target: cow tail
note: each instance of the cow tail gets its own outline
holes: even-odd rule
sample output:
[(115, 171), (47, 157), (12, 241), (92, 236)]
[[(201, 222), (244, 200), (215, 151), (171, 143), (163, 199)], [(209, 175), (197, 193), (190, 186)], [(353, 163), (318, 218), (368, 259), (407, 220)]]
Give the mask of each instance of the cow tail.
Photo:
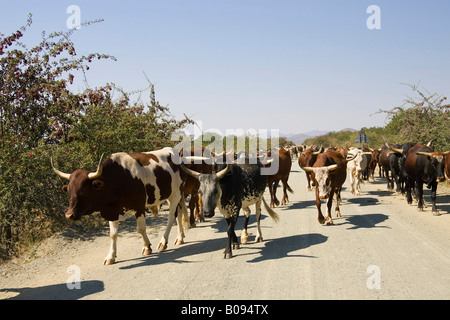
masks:
[(262, 199), (262, 200), (266, 210), (272, 219), (276, 222), (280, 221), (279, 220), (279, 217), (277, 213), (271, 208), (270, 207), (265, 200), (263, 196)]
[(295, 193), (294, 192), (290, 186), (289, 186), (287, 182), (286, 181), (286, 186), (287, 190), (291, 193)]

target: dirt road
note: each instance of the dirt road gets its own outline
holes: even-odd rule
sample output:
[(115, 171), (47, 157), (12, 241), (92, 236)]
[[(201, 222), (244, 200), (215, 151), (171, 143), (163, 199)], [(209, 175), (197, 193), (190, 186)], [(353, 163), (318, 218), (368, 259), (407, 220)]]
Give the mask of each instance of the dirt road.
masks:
[[(448, 188), (438, 187), (438, 205), (442, 216), (432, 216), (430, 204), (423, 213), (416, 210), (416, 203), (411, 207), (402, 196), (386, 190), (386, 185), (382, 177), (362, 185), (362, 195), (356, 196), (349, 194), (348, 180), (342, 193), (341, 218), (334, 218), (334, 225), (326, 226), (318, 224), (314, 192), (307, 192), (305, 175), (294, 162), (289, 182), (295, 193), (290, 195), (290, 203), (276, 208), (281, 220), (276, 224), (263, 210), (262, 227), (264, 242), (254, 243), (254, 236), (250, 236), (249, 242), (234, 252), (233, 259), (224, 260), (222, 252), (226, 242), (226, 222), (217, 211), (215, 217), (187, 231), (185, 244), (181, 246), (171, 245), (176, 238), (176, 228), (172, 229), (167, 251), (144, 257), (140, 256), (141, 242), (134, 219), (129, 219), (120, 225), (117, 263), (110, 266), (102, 266), (109, 247), (108, 228), (91, 237), (81, 233), (66, 232), (55, 236), (38, 246), (28, 255), (0, 267), (0, 299), (255, 299), (450, 299), (450, 193)], [(147, 217), (147, 228), (154, 252), (162, 235), (167, 215), (163, 212), (160, 217)], [(253, 215), (249, 232), (257, 233)], [(238, 224), (238, 236), (244, 220), (241, 215)], [(431, 203), (428, 190), (424, 201)], [(277, 193), (281, 199), (281, 187)]]

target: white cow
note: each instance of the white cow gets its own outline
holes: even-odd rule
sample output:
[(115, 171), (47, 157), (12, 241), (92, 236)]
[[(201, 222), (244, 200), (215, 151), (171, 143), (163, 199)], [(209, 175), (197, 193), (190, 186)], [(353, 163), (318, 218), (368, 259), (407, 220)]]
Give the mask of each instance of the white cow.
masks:
[(366, 155), (371, 155), (371, 152), (364, 152), (360, 149), (353, 148), (349, 151), (347, 156), (347, 160), (349, 160), (347, 164), (347, 169), (349, 172), (350, 179), (351, 193), (356, 195), (360, 195), (361, 190), (360, 186), (362, 178), (362, 173), (367, 167), (368, 163), (368, 159)]

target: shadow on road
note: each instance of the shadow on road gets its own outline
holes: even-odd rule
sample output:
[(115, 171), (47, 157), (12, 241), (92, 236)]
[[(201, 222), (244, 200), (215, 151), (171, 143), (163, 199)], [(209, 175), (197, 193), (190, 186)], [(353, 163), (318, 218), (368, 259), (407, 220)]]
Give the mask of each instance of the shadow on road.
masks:
[(278, 259), (288, 257), (299, 257), (316, 258), (312, 256), (303, 255), (299, 254), (288, 254), (292, 252), (307, 248), (311, 246), (326, 242), (328, 237), (321, 234), (313, 233), (311, 234), (306, 234), (290, 236), (277, 239), (270, 240), (264, 243), (264, 247), (261, 249), (260, 253), (261, 255), (247, 262), (251, 263), (255, 263), (263, 261), (268, 260)]
[(351, 224), (352, 226), (347, 228), (347, 230), (354, 230), (362, 228), (390, 228), (386, 226), (379, 226), (377, 225), (383, 222), (389, 218), (387, 215), (383, 214), (365, 214), (363, 215), (355, 215), (347, 217), (345, 217), (346, 222), (342, 224)]
[[(162, 252), (154, 253), (149, 256), (115, 262), (118, 264), (133, 261), (137, 263), (121, 267), (119, 269), (131, 269), (139, 267), (169, 263), (197, 263), (186, 259), (190, 256), (217, 251), (217, 255), (221, 255), (227, 241), (225, 233), (224, 238), (220, 238), (188, 243), (182, 246)], [(329, 237), (314, 233), (312, 234), (307, 234), (290, 236), (282, 238), (265, 241), (264, 246), (259, 252), (252, 252), (251, 255), (261, 255), (247, 262), (254, 263), (269, 260), (287, 257), (301, 257), (314, 258), (314, 257), (300, 254), (292, 255), (288, 253), (310, 247), (310, 246), (326, 242)], [(241, 250), (234, 250), (233, 253), (236, 256), (242, 256)], [(243, 245), (243, 248), (251, 248), (253, 241)]]
[(32, 288), (34, 287), (14, 288), (2, 289), (3, 292), (17, 292), (20, 294), (8, 300), (77, 300), (84, 297), (104, 290), (104, 282), (96, 280), (89, 281), (80, 281), (80, 289), (69, 289), (66, 283), (38, 287)]

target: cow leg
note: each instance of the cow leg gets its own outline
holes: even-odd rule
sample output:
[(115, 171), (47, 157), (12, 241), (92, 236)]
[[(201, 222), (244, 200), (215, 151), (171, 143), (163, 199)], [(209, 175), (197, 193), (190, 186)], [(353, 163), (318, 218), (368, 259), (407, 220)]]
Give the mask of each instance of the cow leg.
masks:
[(116, 221), (110, 221), (109, 223), (111, 244), (109, 252), (104, 261), (104, 265), (108, 265), (113, 264), (115, 263), (115, 259), (117, 256), (117, 239), (118, 233), (119, 221), (118, 220)]
[(143, 240), (143, 244), (142, 255), (150, 255), (152, 252), (150, 242), (148, 237), (146, 233), (146, 225), (145, 216), (146, 215), (142, 214), (137, 217), (137, 228), (138, 232), (142, 235)]
[(335, 194), (336, 196), (336, 203), (335, 212), (337, 217), (341, 217), (340, 208), (339, 209), (340, 199), (340, 190), (338, 190), (338, 192), (337, 190)]
[(320, 201), (318, 188), (316, 186), (316, 206), (318, 210), (318, 220), (320, 224), (324, 224), (325, 223), (325, 219), (321, 211), (321, 201)]
[(283, 197), (281, 203), (281, 205), (284, 205), (288, 203), (289, 201), (287, 193), (287, 179), (283, 179), (282, 181), (283, 191)]
[(226, 219), (228, 226), (227, 230), (228, 240), (227, 245), (224, 252), (224, 257), (225, 259), (232, 258), (232, 245), (234, 249), (239, 249), (239, 245), (237, 237), (235, 233), (235, 227), (238, 217), (239, 212), (239, 208), (238, 211), (230, 216), (230, 217)]
[(351, 188), (350, 192), (353, 194), (355, 194), (354, 181), (354, 174), (353, 169), (350, 169), (350, 184)]
[(273, 208), (276, 206), (278, 206), (280, 204), (279, 201), (276, 196), (276, 190), (278, 186), (279, 180), (277, 180), (275, 181), (269, 185), (269, 193), (270, 191), (271, 200), (270, 207)]
[(357, 170), (356, 177), (356, 194), (358, 197), (361, 193), (361, 189), (360, 185), (362, 180), (362, 172), (360, 169), (358, 172)]
[(201, 195), (197, 193), (196, 198), (195, 208), (196, 212), (195, 217), (198, 222), (205, 222), (204, 216), (203, 215), (202, 208)]
[(174, 245), (179, 245), (184, 244), (184, 237), (185, 237), (183, 225), (183, 213), (179, 211), (187, 210), (188, 209), (178, 206), (177, 209), (176, 220), (177, 218), (177, 226), (178, 230), (177, 237), (174, 243)]
[(416, 180), (416, 196), (418, 200), (418, 208), (417, 206), (418, 211), (423, 211), (424, 200), (423, 199), (423, 183), (421, 182), (417, 182)]
[(311, 184), (311, 178), (310, 173), (307, 172), (306, 174), (307, 180), (307, 191), (312, 191)]
[(242, 229), (241, 236), (241, 243), (245, 244), (246, 242), (247, 244), (249, 233), (248, 235), (247, 228), (251, 212), (249, 208), (248, 207), (246, 208), (242, 208), (244, 212), (245, 217), (243, 231)]
[(437, 182), (434, 182), (432, 185), (431, 197), (432, 201), (432, 209), (433, 215), (438, 216), (440, 215), (439, 211), (437, 210), (436, 203), (436, 198), (437, 184), (438, 186)]
[(408, 204), (412, 204), (412, 197), (411, 192), (412, 186), (414, 182), (413, 181), (410, 177), (407, 177), (406, 184), (406, 196), (407, 202)]
[(331, 214), (331, 210), (333, 199), (334, 194), (334, 190), (332, 189), (330, 192), (327, 202), (327, 215), (326, 219), (325, 224), (333, 224), (333, 222)]
[(256, 237), (255, 242), (262, 242), (263, 240), (260, 224), (261, 212), (261, 201), (259, 201), (255, 203), (256, 209), (256, 213), (257, 229), (257, 233)]
[(172, 227), (175, 220), (175, 216), (180, 198), (180, 196), (176, 197), (175, 197), (168, 201), (169, 203), (169, 208), (168, 221), (165, 232), (164, 233), (158, 245), (158, 249), (159, 251), (163, 251), (167, 249), (168, 237), (170, 233)]
[(198, 207), (196, 203), (197, 201), (197, 195), (192, 193), (191, 196), (189, 203), (190, 217), (190, 224), (192, 228), (196, 226), (195, 219), (198, 214)]

